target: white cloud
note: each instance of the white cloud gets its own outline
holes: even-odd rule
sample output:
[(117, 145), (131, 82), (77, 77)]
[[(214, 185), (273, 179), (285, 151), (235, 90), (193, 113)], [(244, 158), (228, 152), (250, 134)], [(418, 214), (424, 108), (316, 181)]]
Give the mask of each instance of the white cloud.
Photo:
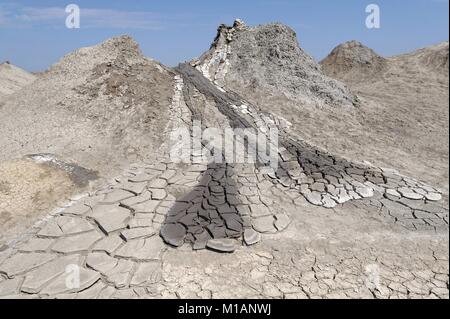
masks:
[[(158, 30), (162, 28), (162, 16), (156, 13), (147, 11), (123, 11), (110, 9), (94, 8), (86, 8), (80, 7), (81, 28), (107, 28), (130, 29), (137, 29)], [(22, 7), (11, 4), (0, 7), (0, 25), (12, 27), (40, 27), (44, 26), (59, 27), (65, 27), (65, 21), (67, 14), (64, 7), (45, 7), (41, 8), (31, 7)]]
[(65, 13), (64, 8), (60, 8), (54, 7), (43, 8), (23, 7), (18, 10), (19, 12), (14, 16), (15, 20), (26, 22), (38, 22), (51, 21), (55, 20), (64, 19)]
[(81, 9), (81, 19), (85, 19), (86, 27), (109, 28), (121, 28), (144, 29), (157, 30), (162, 28), (162, 23), (160, 15), (151, 12), (120, 11), (108, 9)]

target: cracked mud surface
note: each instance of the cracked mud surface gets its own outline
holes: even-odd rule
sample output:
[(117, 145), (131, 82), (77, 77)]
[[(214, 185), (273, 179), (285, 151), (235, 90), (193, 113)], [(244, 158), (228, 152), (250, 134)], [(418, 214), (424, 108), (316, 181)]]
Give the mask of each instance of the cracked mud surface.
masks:
[[(188, 185), (201, 180), (201, 174), (178, 169), (169, 164), (136, 166), (113, 184), (86, 197), (74, 201), (66, 208), (36, 228), (34, 232), (0, 253), (0, 291), (3, 297), (34, 298), (218, 298), (244, 297), (290, 298), (448, 298), (448, 232), (424, 230), (409, 230), (385, 218), (370, 206), (360, 205), (358, 201), (351, 201), (333, 208), (315, 207), (300, 196), (295, 202), (282, 204), (291, 221), (283, 232), (264, 232), (259, 244), (248, 246), (233, 242), (233, 254), (220, 254), (213, 250), (192, 250), (191, 244), (176, 248), (165, 245), (158, 232), (165, 221), (165, 213), (174, 207), (175, 198), (164, 192), (162, 179), (169, 184)], [(79, 265), (81, 280), (79, 289), (68, 289), (65, 285), (67, 265)], [(278, 203), (269, 206), (272, 210), (286, 199), (280, 187), (272, 186), (271, 192)]]
[[(176, 164), (163, 159), (158, 163), (134, 165), (102, 188), (72, 200), (0, 251), (0, 295), (4, 298), (316, 298), (448, 298), (448, 210), (444, 207), (438, 190), (390, 170), (385, 170), (336, 158), (302, 142), (283, 138), (278, 171), (271, 174), (262, 173), (256, 164)], [(186, 76), (182, 71), (184, 82), (177, 76), (175, 91), (194, 90), (224, 115), (230, 125), (255, 125), (259, 129), (268, 124), (283, 126), (275, 119), (269, 121), (250, 104), (245, 108), (228, 105), (228, 95), (211, 86), (205, 87), (192, 76)], [(188, 112), (195, 119), (195, 101), (184, 102), (183, 93), (173, 100), (173, 114), (179, 114), (179, 124), (191, 125), (184, 115)], [(80, 284), (74, 288), (66, 286), (67, 267), (79, 266)]]

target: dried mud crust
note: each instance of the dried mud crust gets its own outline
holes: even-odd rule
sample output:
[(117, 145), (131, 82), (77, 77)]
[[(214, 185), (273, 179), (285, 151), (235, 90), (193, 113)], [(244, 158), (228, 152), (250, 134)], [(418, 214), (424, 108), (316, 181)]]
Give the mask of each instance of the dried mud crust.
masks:
[[(53, 217), (38, 225), (0, 254), (0, 292), (4, 297), (59, 298), (125, 298), (192, 297), (196, 298), (235, 297), (308, 298), (448, 298), (448, 210), (432, 203), (440, 196), (435, 189), (397, 174), (336, 158), (303, 142), (287, 138), (282, 134), (279, 169), (274, 175), (260, 173), (255, 165), (212, 164), (182, 165), (163, 160), (156, 164), (136, 164), (103, 188), (66, 204)], [(192, 120), (199, 115), (194, 98), (185, 104), (182, 92), (190, 92), (194, 89), (215, 104), (229, 120), (230, 125), (256, 125), (260, 130), (269, 125), (281, 125), (279, 119), (258, 112), (250, 103), (246, 108), (228, 105), (229, 100), (236, 102), (239, 97), (222, 91), (204, 81), (197, 71), (187, 67), (178, 69), (184, 77), (175, 78), (174, 112), (187, 127), (192, 123), (185, 120), (186, 107)], [(67, 287), (65, 270), (68, 265), (80, 267), (80, 286), (76, 288)], [(341, 187), (346, 191), (342, 198), (332, 193), (330, 186)], [(228, 279), (238, 271), (239, 285)], [(216, 256), (217, 252), (234, 253), (225, 258)], [(405, 255), (405, 251), (414, 251), (413, 257)]]
[[(102, 188), (81, 198), (75, 198), (59, 210), (53, 217), (38, 225), (26, 236), (0, 252), (0, 295), (4, 298), (216, 298), (222, 297), (313, 298), (448, 298), (448, 232), (410, 231), (378, 215), (376, 209), (362, 200), (351, 201), (331, 209), (313, 206), (295, 191), (285, 189), (268, 181), (259, 183), (255, 190), (260, 196), (250, 193), (252, 186), (243, 184), (235, 189), (241, 202), (257, 198), (263, 200), (263, 205), (249, 202), (250, 211), (239, 210), (239, 218), (230, 217), (238, 223), (250, 222), (251, 229), (264, 237), (257, 245), (241, 246), (237, 240), (226, 238), (228, 226), (224, 227), (225, 235), (217, 228), (218, 236), (206, 242), (206, 250), (197, 251), (186, 245), (175, 249), (165, 244), (158, 234), (168, 223), (176, 206), (187, 202), (186, 196), (177, 199), (171, 194), (170, 189), (195, 189), (210, 173), (217, 174), (217, 170), (199, 166), (185, 167), (162, 161), (158, 164), (136, 164)], [(66, 287), (66, 268), (79, 266), (81, 280), (79, 288)], [(289, 219), (275, 218), (270, 215), (281, 208)], [(190, 232), (185, 231), (186, 242), (191, 242)], [(198, 245), (203, 242), (194, 241), (194, 248), (201, 249)], [(244, 241), (253, 239), (244, 235), (239, 239)], [(218, 256), (217, 251), (234, 253)], [(211, 219), (206, 227), (216, 223), (216, 219)], [(264, 223), (264, 217), (271, 217), (272, 221)], [(219, 181), (224, 181), (223, 176), (217, 175)], [(246, 177), (249, 182), (253, 173)]]
[(442, 199), (440, 190), (410, 178), (401, 175), (394, 170), (379, 168), (365, 164), (352, 162), (338, 156), (334, 156), (303, 141), (290, 137), (285, 125), (269, 114), (259, 113), (257, 108), (233, 93), (224, 92), (205, 80), (197, 70), (186, 64), (181, 66), (177, 69), (184, 75), (185, 81), (189, 82), (205, 95), (215, 99), (218, 109), (228, 117), (232, 126), (237, 127), (243, 126), (256, 128), (261, 132), (267, 132), (270, 125), (278, 128), (281, 134), (280, 138), (279, 159), (280, 165), (277, 171), (264, 177), (287, 189), (294, 189), (312, 204), (332, 208), (347, 201), (374, 197), (373, 201), (383, 198), (376, 206), (383, 212), (389, 211), (389, 202), (394, 206), (403, 208), (400, 213), (390, 215), (394, 219), (413, 229), (426, 228), (435, 229), (441, 227), (448, 228), (448, 209), (442, 204), (435, 204)]

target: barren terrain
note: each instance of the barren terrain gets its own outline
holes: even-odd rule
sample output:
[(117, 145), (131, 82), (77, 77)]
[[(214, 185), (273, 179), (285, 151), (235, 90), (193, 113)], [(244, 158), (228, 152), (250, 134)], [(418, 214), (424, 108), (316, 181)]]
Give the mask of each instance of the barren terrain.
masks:
[[(34, 81), (5, 97), (0, 95), (0, 211), (0, 298), (425, 298), (449, 298), (448, 161), (448, 43), (398, 57), (384, 58), (354, 41), (337, 48), (320, 65), (299, 47), (295, 33), (281, 23), (250, 27), (237, 19), (233, 26), (221, 25), (210, 49), (199, 58), (171, 69), (143, 56), (137, 44), (128, 36), (115, 37), (93, 47), (83, 48), (69, 54)], [(199, 129), (218, 128), (220, 138), (229, 137), (224, 129), (236, 129), (236, 145), (251, 153), (251, 138), (244, 139), (244, 128), (267, 137), (274, 129), (279, 133), (275, 153), (278, 163), (274, 170), (267, 169), (264, 154), (258, 153), (256, 162), (235, 162), (221, 148), (213, 151), (222, 161), (213, 161), (208, 155), (214, 142), (204, 137), (200, 145), (181, 145), (192, 152), (187, 163), (175, 161), (172, 152), (181, 143), (172, 136), (183, 129), (192, 137)], [(79, 285), (68, 285), (68, 268), (78, 270)]]

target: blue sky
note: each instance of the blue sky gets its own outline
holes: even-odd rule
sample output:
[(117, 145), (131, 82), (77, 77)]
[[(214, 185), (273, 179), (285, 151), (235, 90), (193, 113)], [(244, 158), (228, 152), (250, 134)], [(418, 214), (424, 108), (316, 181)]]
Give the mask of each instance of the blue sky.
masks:
[[(348, 40), (357, 39), (383, 55), (392, 55), (407, 52), (422, 47), (448, 40), (448, 0), (261, 0), (240, 0), (214, 1), (210, 0), (118, 1), (111, 0), (25, 1), (0, 0), (0, 61), (8, 60), (17, 65), (31, 71), (45, 70), (64, 55), (80, 47), (93, 45), (115, 35), (128, 34), (135, 38), (145, 54), (167, 65), (173, 65), (197, 56), (207, 49), (215, 35), (217, 26), (222, 23), (231, 24), (235, 18), (240, 18), (250, 25), (278, 22), (288, 24), (296, 31), (301, 46), (317, 60), (322, 59), (338, 44)], [(81, 29), (66, 29), (65, 24), (66, 15), (63, 8), (72, 2), (81, 7)], [(367, 29), (365, 25), (366, 14), (365, 9), (369, 3), (379, 4), (381, 12), (381, 29)]]

